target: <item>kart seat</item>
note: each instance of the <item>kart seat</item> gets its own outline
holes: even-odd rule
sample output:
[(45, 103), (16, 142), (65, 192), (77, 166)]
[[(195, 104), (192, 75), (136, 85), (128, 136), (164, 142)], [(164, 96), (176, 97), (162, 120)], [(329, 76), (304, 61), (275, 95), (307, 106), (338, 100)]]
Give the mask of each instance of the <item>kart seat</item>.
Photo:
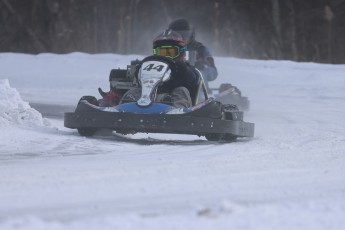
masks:
[[(205, 89), (204, 91), (205, 87), (203, 79), (202, 74), (198, 69), (197, 71), (198, 75), (198, 79), (197, 84), (193, 86), (188, 89), (190, 93), (191, 98), (193, 106), (197, 104), (199, 102), (198, 100), (202, 99), (206, 100), (208, 98)], [(202, 98), (202, 95), (204, 95), (204, 98)]]

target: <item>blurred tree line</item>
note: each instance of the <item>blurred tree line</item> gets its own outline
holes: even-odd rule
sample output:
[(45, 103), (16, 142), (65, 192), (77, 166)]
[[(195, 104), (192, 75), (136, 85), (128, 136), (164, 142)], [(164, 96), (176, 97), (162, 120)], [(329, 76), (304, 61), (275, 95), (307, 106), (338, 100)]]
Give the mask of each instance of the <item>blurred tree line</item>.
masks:
[(328, 63), (345, 63), (345, 0), (173, 0), (27, 0), (0, 0), (0, 52), (12, 52), (39, 53), (43, 52), (64, 53), (76, 51), (94, 53), (151, 54), (151, 41), (160, 32), (164, 30), (171, 21), (177, 18), (188, 18), (195, 26), (197, 39), (203, 42), (215, 56), (230, 56), (243, 58), (266, 59), (285, 59), (299, 61), (308, 61)]

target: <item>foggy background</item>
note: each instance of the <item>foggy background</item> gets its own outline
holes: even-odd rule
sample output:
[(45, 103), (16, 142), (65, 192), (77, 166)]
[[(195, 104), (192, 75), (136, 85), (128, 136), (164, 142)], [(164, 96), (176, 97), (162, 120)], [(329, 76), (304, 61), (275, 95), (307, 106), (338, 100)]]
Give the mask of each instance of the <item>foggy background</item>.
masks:
[(171, 21), (177, 18), (185, 18), (195, 25), (197, 39), (206, 45), (214, 56), (229, 56), (242, 58), (305, 61), (328, 63), (345, 63), (345, 0), (96, 0), (0, 0), (0, 52), (40, 53), (44, 52), (61, 53), (79, 52), (96, 53), (140, 54), (145, 55), (151, 54), (151, 44), (155, 36), (166, 28)]

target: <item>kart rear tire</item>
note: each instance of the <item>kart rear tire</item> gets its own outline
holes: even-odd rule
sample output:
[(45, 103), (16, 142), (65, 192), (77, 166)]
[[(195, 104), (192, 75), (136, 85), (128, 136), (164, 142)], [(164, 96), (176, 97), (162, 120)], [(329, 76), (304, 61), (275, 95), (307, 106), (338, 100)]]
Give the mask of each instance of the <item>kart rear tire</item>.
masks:
[(220, 85), (219, 90), (219, 94), (220, 94), (225, 91), (231, 89), (233, 89), (234, 94), (235, 93), (234, 95), (236, 95), (240, 97), (241, 97), (241, 92), (237, 87), (232, 85), (233, 84), (228, 83), (224, 83)]
[(99, 104), (97, 99), (93, 96), (85, 96), (81, 97), (78, 103), (79, 105), (81, 101), (84, 100), (88, 101), (90, 104), (96, 105), (98, 106)]

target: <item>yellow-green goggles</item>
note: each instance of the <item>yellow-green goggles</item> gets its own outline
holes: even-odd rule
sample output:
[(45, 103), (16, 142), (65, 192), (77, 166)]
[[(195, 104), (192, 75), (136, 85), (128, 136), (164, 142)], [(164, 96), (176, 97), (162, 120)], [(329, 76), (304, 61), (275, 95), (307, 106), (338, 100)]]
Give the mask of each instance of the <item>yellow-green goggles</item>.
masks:
[(180, 56), (180, 54), (181, 54), (186, 51), (186, 46), (185, 46), (181, 48), (177, 46), (160, 46), (153, 49), (153, 53), (154, 55), (163, 56), (169, 58), (174, 59)]

